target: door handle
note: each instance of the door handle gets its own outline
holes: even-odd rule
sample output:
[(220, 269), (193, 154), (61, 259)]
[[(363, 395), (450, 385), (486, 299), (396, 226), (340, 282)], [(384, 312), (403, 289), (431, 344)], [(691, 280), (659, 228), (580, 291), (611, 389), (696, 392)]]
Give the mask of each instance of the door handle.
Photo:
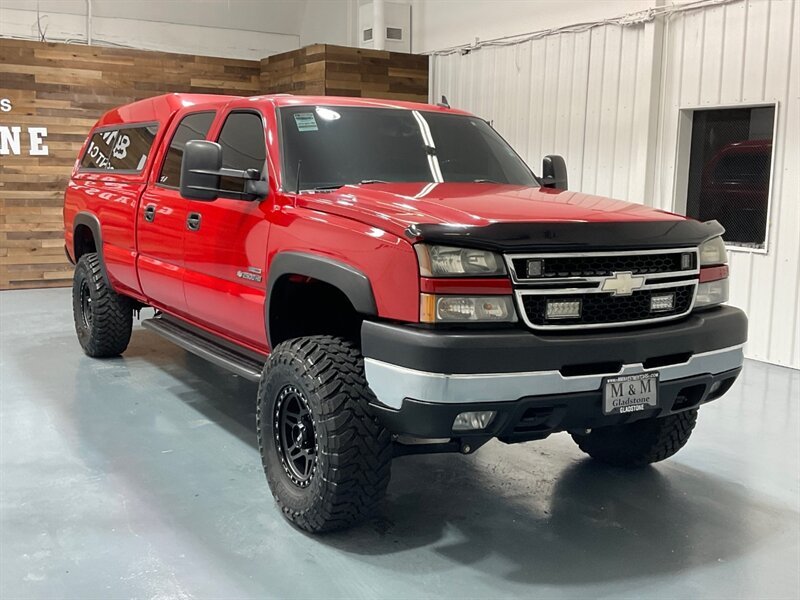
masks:
[(156, 210), (156, 204), (150, 204), (145, 207), (144, 212), (144, 217), (145, 221), (149, 222), (153, 222), (155, 218)]
[(196, 212), (188, 213), (186, 224), (188, 230), (193, 231), (197, 231), (200, 229), (201, 221), (201, 214)]

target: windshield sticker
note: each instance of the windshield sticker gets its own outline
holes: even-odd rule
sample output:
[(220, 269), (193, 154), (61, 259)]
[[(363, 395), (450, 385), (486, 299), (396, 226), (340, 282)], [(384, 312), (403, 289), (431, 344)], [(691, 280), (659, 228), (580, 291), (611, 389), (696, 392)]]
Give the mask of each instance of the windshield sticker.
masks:
[(318, 127), (313, 113), (295, 113), (294, 118), (299, 132), (312, 131), (318, 131)]

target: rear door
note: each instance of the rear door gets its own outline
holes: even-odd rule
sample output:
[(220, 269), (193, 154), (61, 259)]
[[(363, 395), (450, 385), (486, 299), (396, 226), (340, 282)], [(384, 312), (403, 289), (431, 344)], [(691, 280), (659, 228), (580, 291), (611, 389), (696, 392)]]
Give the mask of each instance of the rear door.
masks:
[[(264, 302), (265, 298), (267, 241), (272, 200), (249, 201), (220, 198), (212, 202), (188, 201), (188, 216), (193, 224), (185, 239), (185, 287), (188, 309), (194, 321), (226, 337), (259, 350), (266, 349)], [(256, 169), (267, 177), (265, 123), (262, 113), (253, 109), (232, 109), (222, 117), (222, 125), (215, 140), (222, 146), (223, 167), (240, 170)], [(223, 190), (243, 191), (243, 180), (222, 177), (220, 185)]]
[(142, 291), (149, 301), (169, 312), (186, 315), (187, 307), (184, 291), (184, 240), (187, 229), (187, 200), (181, 197), (178, 190), (183, 149), (187, 141), (205, 138), (215, 118), (215, 111), (204, 110), (189, 112), (184, 111), (177, 116), (166, 138), (170, 141), (160, 166), (155, 170), (157, 174), (150, 183), (142, 198), (137, 216), (138, 244), (138, 270)]

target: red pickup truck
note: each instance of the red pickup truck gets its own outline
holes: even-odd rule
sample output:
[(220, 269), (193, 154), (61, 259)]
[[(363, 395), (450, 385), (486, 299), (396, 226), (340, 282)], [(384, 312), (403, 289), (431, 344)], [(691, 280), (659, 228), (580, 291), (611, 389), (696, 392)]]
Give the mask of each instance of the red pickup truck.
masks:
[(728, 306), (728, 268), (722, 228), (640, 205), (569, 191), (562, 157), (546, 156), (538, 178), (486, 121), (450, 107), (380, 100), (280, 95), (249, 98), (172, 93), (108, 111), (92, 129), (77, 160), (64, 200), (66, 252), (74, 263), (73, 309), (78, 340), (89, 357), (120, 355), (129, 343), (134, 315), (147, 305), (157, 313), (141, 323), (190, 351), (259, 384), (256, 427), (265, 473), (274, 496), (287, 518), (310, 532), (346, 527), (368, 516), (386, 491), (393, 456), (431, 452), (473, 452), (492, 438), (511, 443), (542, 439), (555, 432), (568, 432), (587, 455), (614, 465), (637, 467), (670, 457), (688, 441), (700, 405), (725, 394), (741, 370), (747, 323), (743, 312)]

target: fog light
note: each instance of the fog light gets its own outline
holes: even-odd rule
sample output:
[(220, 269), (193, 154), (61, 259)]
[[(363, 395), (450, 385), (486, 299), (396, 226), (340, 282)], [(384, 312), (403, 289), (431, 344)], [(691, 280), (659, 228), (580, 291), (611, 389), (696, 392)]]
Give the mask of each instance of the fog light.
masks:
[(490, 424), (496, 415), (496, 411), (469, 411), (458, 414), (453, 423), (452, 431), (460, 431), (483, 430)]
[(663, 312), (675, 309), (674, 308), (675, 302), (675, 293), (670, 294), (654, 295), (651, 298), (650, 308), (651, 312)]
[(527, 262), (527, 278), (534, 278), (541, 277), (543, 273), (543, 259), (529, 259)]
[(722, 381), (716, 381), (711, 385), (709, 390), (709, 394), (712, 394), (719, 390), (722, 384)]
[(574, 301), (548, 301), (546, 307), (546, 319), (558, 319), (579, 318), (581, 315), (581, 300), (576, 300)]

